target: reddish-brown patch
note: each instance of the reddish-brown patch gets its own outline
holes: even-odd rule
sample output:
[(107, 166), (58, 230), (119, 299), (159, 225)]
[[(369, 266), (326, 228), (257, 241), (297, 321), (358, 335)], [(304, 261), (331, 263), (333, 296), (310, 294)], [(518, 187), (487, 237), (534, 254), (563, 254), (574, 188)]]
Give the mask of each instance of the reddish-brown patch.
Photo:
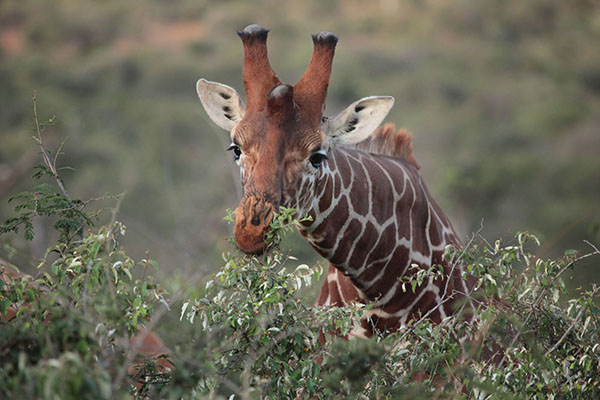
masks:
[(355, 245), (354, 250), (349, 261), (349, 267), (355, 270), (359, 269), (366, 262), (366, 258), (368, 254), (370, 249), (374, 246), (376, 242), (378, 237), (378, 233), (373, 223), (367, 222), (364, 230), (361, 236)]
[(427, 231), (426, 226), (428, 218), (428, 204), (424, 193), (420, 191), (420, 187), (417, 187), (417, 197), (416, 195), (417, 202), (412, 209), (409, 217), (412, 222), (412, 236), (413, 248), (418, 249), (419, 252), (426, 255), (430, 253), (429, 245), (427, 239)]
[(24, 50), (26, 41), (26, 36), (23, 27), (19, 26), (15, 26), (7, 25), (7, 26), (0, 28), (0, 48), (2, 52), (10, 56), (15, 56), (19, 54)]
[(349, 277), (345, 275), (338, 269), (338, 280), (341, 292), (345, 301), (348, 304), (352, 302), (360, 302), (361, 298), (358, 290)]
[(353, 243), (353, 239), (360, 235), (362, 228), (362, 224), (358, 220), (354, 219), (350, 221), (350, 222), (344, 234), (347, 237), (352, 239), (348, 240), (341, 240), (333, 256), (328, 260), (335, 265), (339, 265), (346, 261), (352, 248)]
[[(352, 184), (351, 179), (351, 167), (348, 159), (346, 153), (338, 153), (340, 157), (335, 157), (338, 168), (337, 168), (340, 173), (341, 177), (341, 182), (346, 189)], [(337, 181), (336, 184), (336, 193), (339, 193), (337, 189)]]
[(386, 268), (386, 272), (382, 278), (375, 283), (369, 292), (386, 293), (394, 287), (392, 286), (396, 285), (399, 279), (405, 272), (409, 263), (409, 250), (401, 246), (400, 246), (396, 248), (389, 264)]
[(403, 197), (396, 203), (396, 208), (395, 210), (397, 218), (398, 227), (397, 232), (397, 237), (400, 239), (404, 239), (411, 240), (410, 221), (401, 218), (410, 207), (413, 201), (413, 196), (411, 191), (407, 191)]
[(396, 130), (394, 124), (386, 123), (373, 132), (370, 136), (361, 142), (357, 143), (354, 148), (371, 153), (404, 159), (418, 169), (420, 167), (415, 158), (413, 153), (412, 142), (412, 137), (411, 133), (404, 129)]
[(370, 322), (372, 326), (374, 326), (379, 332), (384, 333), (390, 333), (396, 331), (398, 328), (400, 319), (396, 317), (380, 317), (376, 315), (373, 315)]
[(382, 224), (394, 215), (395, 199), (392, 184), (386, 175), (378, 165), (375, 170), (371, 174), (371, 185), (377, 188), (377, 193), (380, 195), (372, 198), (372, 213), (379, 224)]
[(333, 212), (310, 234), (314, 237), (321, 238), (321, 239), (318, 245), (329, 249), (332, 248), (335, 243), (338, 233), (335, 222), (338, 221), (346, 221), (349, 217), (349, 208), (348, 203), (345, 197), (342, 197), (339, 201), (334, 212)]
[(324, 191), (319, 200), (319, 212), (323, 212), (329, 208), (331, 204), (333, 197), (334, 193), (333, 192), (333, 178), (328, 177), (326, 185)]
[(358, 215), (367, 215), (369, 211), (369, 197), (368, 193), (369, 189), (369, 185), (367, 177), (362, 168), (356, 161), (353, 169), (354, 173), (354, 181), (351, 188), (349, 197), (350, 197), (353, 209)]
[[(409, 319), (418, 319), (420, 316), (425, 314), (437, 305), (436, 295), (432, 292), (428, 290), (415, 305), (411, 311), (409, 315)], [(435, 323), (441, 323), (441, 315), (438, 308), (430, 314), (429, 314), (428, 318)]]
[(128, 368), (128, 374), (132, 377), (133, 385), (139, 389), (145, 383), (145, 377), (137, 375), (144, 372), (143, 368), (146, 362), (150, 360), (155, 360), (157, 372), (164, 373), (174, 368), (173, 366), (167, 359), (161, 356), (171, 353), (170, 351), (159, 336), (152, 332), (142, 328), (137, 333), (129, 338), (129, 344), (136, 352), (137, 356), (135, 360)]
[(321, 289), (317, 298), (314, 304), (317, 305), (324, 305), (326, 301), (329, 294), (329, 286), (327, 281), (327, 277), (333, 272), (334, 267), (331, 264), (325, 277), (325, 281), (321, 287)]

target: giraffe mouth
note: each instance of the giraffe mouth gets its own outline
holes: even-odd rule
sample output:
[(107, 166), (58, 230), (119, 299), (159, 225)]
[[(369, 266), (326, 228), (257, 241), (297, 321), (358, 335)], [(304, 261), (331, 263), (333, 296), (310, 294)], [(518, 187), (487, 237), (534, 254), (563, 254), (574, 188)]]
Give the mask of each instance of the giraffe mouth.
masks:
[(243, 252), (247, 254), (261, 254), (266, 250), (267, 244), (265, 240), (267, 233), (271, 230), (270, 225), (274, 215), (274, 211), (278, 207), (268, 201), (252, 196), (243, 198), (235, 213), (235, 219), (234, 236), (237, 247)]

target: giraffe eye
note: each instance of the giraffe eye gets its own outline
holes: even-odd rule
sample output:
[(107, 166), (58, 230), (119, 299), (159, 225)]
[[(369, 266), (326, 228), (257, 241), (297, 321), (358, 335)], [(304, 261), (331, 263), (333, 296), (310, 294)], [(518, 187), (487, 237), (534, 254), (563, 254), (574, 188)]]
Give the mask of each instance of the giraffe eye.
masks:
[(237, 144), (233, 143), (225, 150), (229, 151), (233, 151), (235, 161), (239, 160), (240, 156), (241, 156), (242, 152), (240, 148)]
[(319, 151), (314, 153), (310, 156), (309, 161), (315, 169), (316, 168), (320, 168), (323, 162), (324, 161), (328, 159), (328, 158), (324, 151), (323, 150), (319, 150)]

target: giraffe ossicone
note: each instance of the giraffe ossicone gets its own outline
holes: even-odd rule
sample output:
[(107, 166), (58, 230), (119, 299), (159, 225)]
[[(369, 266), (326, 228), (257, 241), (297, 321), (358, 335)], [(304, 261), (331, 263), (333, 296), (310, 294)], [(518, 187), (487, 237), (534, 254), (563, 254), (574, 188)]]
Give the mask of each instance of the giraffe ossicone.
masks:
[[(246, 96), (246, 105), (234, 88), (200, 78), (197, 84), (197, 91), (201, 102), (210, 118), (220, 127), (230, 132), (234, 157), (240, 168), (243, 191), (242, 199), (235, 212), (234, 236), (238, 247), (246, 253), (261, 253), (265, 247), (264, 240), (274, 213), (281, 206), (296, 209), (298, 217), (312, 216), (301, 224), (300, 232), (317, 251), (332, 263), (316, 304), (321, 305), (344, 305), (354, 301), (374, 303), (358, 335), (370, 336), (376, 330), (383, 332), (394, 331), (411, 319), (424, 314), (437, 323), (455, 311), (472, 287), (472, 281), (463, 279), (462, 265), (449, 264), (442, 257), (447, 245), (460, 246), (460, 242), (448, 219), (430, 195), (418, 171), (419, 167), (413, 155), (410, 133), (388, 124), (379, 127), (392, 107), (395, 99), (388, 96), (371, 96), (354, 102), (334, 118), (326, 118), (323, 113), (337, 38), (327, 31), (313, 36), (314, 49), (308, 68), (296, 85), (283, 84), (269, 64), (266, 44), (268, 31), (257, 25), (251, 25), (239, 33), (244, 49), (243, 77)], [(441, 279), (430, 280), (413, 291), (403, 291), (402, 280), (415, 264), (419, 269), (441, 264), (444, 273)]]

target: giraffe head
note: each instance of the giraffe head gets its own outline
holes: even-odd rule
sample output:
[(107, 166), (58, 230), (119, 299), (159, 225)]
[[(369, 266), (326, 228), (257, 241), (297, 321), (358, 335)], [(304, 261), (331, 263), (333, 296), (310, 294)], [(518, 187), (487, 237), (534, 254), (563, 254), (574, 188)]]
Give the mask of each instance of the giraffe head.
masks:
[(301, 213), (306, 212), (316, 197), (315, 184), (323, 170), (327, 168), (327, 154), (335, 145), (349, 145), (365, 139), (384, 119), (394, 102), (393, 97), (367, 97), (353, 103), (336, 117), (331, 119), (323, 117), (323, 113), (337, 37), (326, 31), (313, 36), (314, 50), (309, 66), (300, 80), (293, 86), (283, 83), (272, 69), (268, 59), (266, 43), (268, 31), (257, 25), (250, 25), (238, 34), (243, 42), (244, 54), (243, 78), (247, 102), (246, 106), (234, 89), (226, 85), (201, 79), (197, 83), (197, 91), (202, 104), (210, 117), (218, 126), (230, 132), (231, 142), (229, 148), (241, 170), (243, 197), (235, 212), (234, 234), (237, 246), (246, 253), (260, 253), (266, 248), (264, 240), (274, 214), (280, 205), (296, 208)]

